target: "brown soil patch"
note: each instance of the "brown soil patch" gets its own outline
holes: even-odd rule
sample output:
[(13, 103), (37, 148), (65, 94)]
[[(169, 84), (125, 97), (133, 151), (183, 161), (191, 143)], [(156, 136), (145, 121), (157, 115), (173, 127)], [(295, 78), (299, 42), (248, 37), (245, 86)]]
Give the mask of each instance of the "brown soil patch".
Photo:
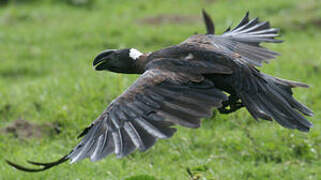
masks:
[(205, 0), (205, 2), (209, 4), (214, 3), (218, 0)]
[(20, 139), (37, 138), (41, 138), (45, 136), (51, 136), (60, 133), (60, 128), (58, 123), (47, 123), (39, 125), (22, 119), (18, 119), (7, 126), (3, 128), (0, 129), (0, 133), (3, 134), (11, 134), (16, 137)]
[(146, 24), (154, 25), (167, 24), (176, 24), (193, 23), (199, 21), (200, 21), (200, 17), (196, 16), (186, 15), (179, 15), (161, 14), (163, 15), (159, 15), (152, 17), (148, 17), (138, 20), (139, 23)]
[(317, 27), (321, 28), (321, 18), (317, 19), (313, 19), (311, 22), (311, 24), (315, 26), (316, 27)]
[(321, 28), (321, 18), (314, 18), (307, 20), (303, 22), (298, 23), (296, 26), (294, 25), (297, 29), (305, 30), (306, 29), (309, 27)]
[(305, 30), (311, 27), (319, 29), (321, 29), (321, 18), (311, 18), (313, 19), (308, 19), (304, 21), (298, 21), (300, 22), (293, 20), (287, 23), (286, 27), (281, 29), (292, 29), (301, 30)]

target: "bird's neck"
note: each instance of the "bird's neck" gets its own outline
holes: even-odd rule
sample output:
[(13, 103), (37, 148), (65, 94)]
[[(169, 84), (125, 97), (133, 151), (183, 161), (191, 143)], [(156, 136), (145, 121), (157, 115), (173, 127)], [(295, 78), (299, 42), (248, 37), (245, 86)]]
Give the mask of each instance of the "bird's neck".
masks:
[(147, 65), (150, 60), (151, 59), (147, 57), (151, 54), (149, 53), (145, 53), (143, 54), (137, 58), (137, 60), (135, 62), (135, 69), (137, 70), (136, 74), (141, 74), (145, 72), (146, 63)]

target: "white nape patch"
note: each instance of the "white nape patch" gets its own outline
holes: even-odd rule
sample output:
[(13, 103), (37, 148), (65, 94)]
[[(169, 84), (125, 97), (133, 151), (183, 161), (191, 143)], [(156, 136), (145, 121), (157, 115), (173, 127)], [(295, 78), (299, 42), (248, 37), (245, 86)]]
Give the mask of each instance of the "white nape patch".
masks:
[(136, 60), (142, 55), (144, 54), (142, 53), (136, 49), (135, 48), (131, 48), (129, 52), (129, 56), (134, 60)]
[(183, 59), (188, 60), (192, 60), (194, 57), (195, 56), (191, 53), (189, 53), (188, 56), (187, 56)]

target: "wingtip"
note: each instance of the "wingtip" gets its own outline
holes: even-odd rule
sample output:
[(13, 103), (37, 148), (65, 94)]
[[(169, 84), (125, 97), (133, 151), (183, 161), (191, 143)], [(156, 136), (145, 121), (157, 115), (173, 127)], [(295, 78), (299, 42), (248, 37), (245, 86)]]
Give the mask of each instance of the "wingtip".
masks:
[(249, 18), (250, 12), (251, 11), (247, 10), (245, 16), (243, 17), (248, 18)]
[(43, 171), (43, 169), (34, 169), (25, 167), (12, 162), (8, 160), (5, 160), (7, 164), (16, 169), (21, 171), (28, 172), (36, 172)]
[[(310, 111), (310, 112), (305, 115), (312, 117), (313, 115), (314, 117), (314, 112)], [(312, 126), (310, 127), (313, 127), (313, 123)]]
[(293, 88), (297, 87), (306, 88), (310, 88), (310, 85), (309, 85), (305, 83), (294, 81), (292, 81), (293, 85)]
[(206, 9), (202, 8), (202, 13), (204, 22), (206, 26), (207, 34), (215, 34), (215, 27), (213, 22), (210, 16), (205, 10)]
[(228, 27), (223, 33), (229, 32), (231, 29), (231, 25), (228, 26)]
[(204, 17), (209, 15), (208, 14), (204, 8), (202, 8), (202, 12), (201, 10), (203, 18), (206, 18)]
[(27, 172), (39, 172), (47, 170), (53, 167), (65, 162), (65, 161), (69, 160), (68, 155), (67, 155), (56, 161), (48, 163), (43, 163), (31, 161), (26, 161), (30, 164), (38, 166), (42, 166), (41, 168), (37, 169), (33, 168), (29, 168), (19, 165), (8, 160), (5, 160), (7, 164), (15, 168), (16, 169)]
[(208, 15), (208, 14), (205, 9), (206, 8), (202, 8), (202, 14), (205, 15), (203, 14), (207, 15)]
[(12, 162), (6, 159), (5, 158), (5, 162), (11, 166), (12, 166), (16, 165)]
[(276, 43), (283, 43), (284, 41), (285, 40), (276, 39), (275, 38), (273, 42)]
[(308, 133), (308, 131), (309, 133), (312, 127), (313, 129), (313, 124), (312, 123), (308, 121), (309, 124), (298, 127), (296, 129), (302, 132)]
[(205, 21), (208, 16), (209, 18), (209, 15), (203, 7), (202, 10), (202, 15), (204, 19)]

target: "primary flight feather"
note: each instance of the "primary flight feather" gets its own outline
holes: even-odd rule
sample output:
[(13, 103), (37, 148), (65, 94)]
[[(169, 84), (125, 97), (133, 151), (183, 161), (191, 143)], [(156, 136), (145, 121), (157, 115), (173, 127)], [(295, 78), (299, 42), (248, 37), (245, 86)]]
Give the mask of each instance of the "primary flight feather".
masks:
[(7, 160), (7, 163), (20, 170), (31, 172), (36, 172), (45, 170), (69, 160), (73, 163), (89, 157), (91, 161), (98, 161), (110, 154), (116, 154), (120, 159), (136, 150), (145, 151), (151, 147), (159, 139), (169, 138), (176, 132), (175, 125), (191, 128), (199, 128), (203, 117), (211, 117), (213, 108), (217, 108), (220, 113), (230, 113), (245, 107), (255, 119), (275, 120), (284, 127), (307, 132), (313, 126), (303, 115), (312, 116), (313, 112), (307, 107), (296, 100), (292, 95), (292, 87), (309, 87), (306, 84), (274, 77), (260, 72), (255, 66), (261, 66), (263, 62), (268, 62), (279, 54), (259, 45), (264, 42), (269, 43), (279, 43), (283, 41), (275, 39), (278, 35), (279, 29), (271, 28), (269, 22), (261, 22), (256, 18), (249, 20), (249, 12), (235, 28), (229, 28), (221, 35), (215, 35), (214, 24), (209, 15), (203, 10), (204, 21), (207, 29), (207, 34), (193, 35), (180, 44), (169, 47), (150, 53), (142, 53), (135, 49), (105, 50), (94, 59), (93, 65), (97, 71), (105, 70), (118, 73), (133, 74), (142, 74), (139, 78), (124, 92), (110, 104), (107, 108), (92, 124), (81, 133), (79, 137), (83, 137), (80, 143), (68, 154), (57, 161), (49, 163), (28, 162), (42, 167), (38, 169), (24, 167)]

